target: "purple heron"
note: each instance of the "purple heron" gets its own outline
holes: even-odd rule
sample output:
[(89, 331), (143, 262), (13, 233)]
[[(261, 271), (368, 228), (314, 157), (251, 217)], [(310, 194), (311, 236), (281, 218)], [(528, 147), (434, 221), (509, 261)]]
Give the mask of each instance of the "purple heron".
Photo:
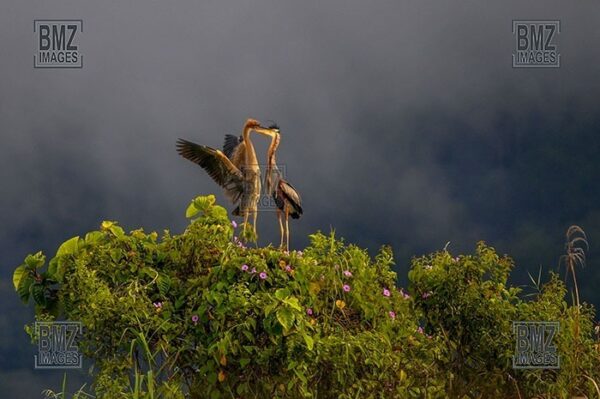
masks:
[(258, 121), (253, 119), (246, 119), (241, 138), (236, 146), (228, 145), (228, 135), (223, 151), (206, 146), (197, 144), (180, 138), (176, 145), (178, 153), (185, 158), (201, 166), (217, 184), (224, 188), (225, 194), (231, 202), (238, 205), (233, 214), (237, 216), (244, 215), (244, 237), (250, 213), (253, 213), (253, 231), (256, 238), (257, 206), (261, 191), (260, 170), (254, 147), (250, 139), (250, 131), (270, 135), (270, 130), (262, 127)]
[[(274, 124), (267, 129), (266, 134), (270, 135), (272, 140), (267, 153), (267, 169), (265, 178), (267, 193), (272, 196), (277, 207), (277, 214), (280, 230), (280, 247), (284, 246), (284, 237), (286, 242), (285, 249), (289, 251), (289, 217), (296, 219), (300, 218), (303, 212), (300, 195), (292, 185), (282, 177), (276, 163), (276, 151), (280, 142), (280, 134), (279, 127)], [(282, 215), (285, 216), (285, 231), (282, 220)]]

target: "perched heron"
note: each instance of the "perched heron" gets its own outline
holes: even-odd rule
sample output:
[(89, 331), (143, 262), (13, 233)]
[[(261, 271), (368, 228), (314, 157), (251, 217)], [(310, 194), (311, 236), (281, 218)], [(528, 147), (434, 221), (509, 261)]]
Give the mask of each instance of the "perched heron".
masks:
[[(303, 212), (300, 195), (292, 185), (282, 177), (276, 163), (276, 151), (280, 142), (280, 133), (278, 125), (271, 125), (266, 132), (272, 139), (268, 150), (267, 157), (266, 185), (267, 193), (272, 196), (277, 207), (277, 214), (280, 230), (281, 239), (279, 247), (283, 247), (285, 238), (286, 244), (285, 249), (289, 251), (289, 215), (294, 219), (299, 219)], [(282, 215), (285, 215), (285, 231), (282, 220)]]
[[(251, 131), (263, 134), (270, 135), (272, 130), (262, 127), (258, 121), (253, 119), (248, 119), (244, 126), (241, 138), (237, 140), (236, 136), (226, 136), (225, 144), (223, 151), (181, 139), (177, 141), (177, 151), (183, 157), (201, 166), (217, 184), (224, 188), (225, 194), (234, 204), (239, 204), (233, 212), (234, 215), (244, 215), (244, 237), (246, 230), (249, 214), (253, 212), (253, 231), (256, 238), (257, 206), (261, 191), (260, 170), (254, 147), (250, 139)], [(235, 146), (233, 139), (239, 142)]]

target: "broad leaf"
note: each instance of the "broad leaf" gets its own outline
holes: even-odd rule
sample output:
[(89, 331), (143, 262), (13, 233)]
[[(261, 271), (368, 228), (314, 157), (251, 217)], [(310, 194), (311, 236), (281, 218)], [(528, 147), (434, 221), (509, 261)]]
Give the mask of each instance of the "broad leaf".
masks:
[(295, 317), (295, 316), (291, 309), (283, 307), (278, 310), (277, 309), (276, 315), (277, 319), (284, 329), (284, 330), (288, 330), (292, 328), (294, 323)]

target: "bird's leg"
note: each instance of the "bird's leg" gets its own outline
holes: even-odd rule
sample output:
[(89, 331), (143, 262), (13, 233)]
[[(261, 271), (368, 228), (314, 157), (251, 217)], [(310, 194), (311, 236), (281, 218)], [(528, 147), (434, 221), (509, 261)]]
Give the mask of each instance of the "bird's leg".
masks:
[(244, 223), (242, 235), (243, 238), (246, 242), (246, 231), (248, 220), (249, 215), (249, 211), (250, 210), (246, 209), (244, 211)]
[(282, 221), (282, 215), (280, 210), (278, 209), (276, 210), (279, 224), (280, 232), (280, 248), (283, 248), (284, 236), (284, 229)]
[(257, 218), (258, 212), (256, 206), (253, 211), (254, 212), (253, 217), (253, 227), (254, 237), (256, 241), (258, 237), (257, 234)]
[(286, 205), (285, 212), (285, 221), (286, 239), (286, 250), (289, 251), (289, 209)]

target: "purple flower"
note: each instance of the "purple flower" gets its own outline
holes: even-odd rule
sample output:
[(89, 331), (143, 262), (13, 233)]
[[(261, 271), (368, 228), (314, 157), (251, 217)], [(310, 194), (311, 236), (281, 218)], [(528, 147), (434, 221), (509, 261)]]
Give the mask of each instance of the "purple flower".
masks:
[(429, 297), (430, 295), (431, 297), (432, 292), (426, 292), (422, 294), (422, 298), (425, 299)]
[(195, 324), (197, 324), (199, 320), (199, 317), (197, 315), (193, 315), (191, 318), (192, 322)]
[(342, 287), (345, 292), (349, 292), (351, 289), (351, 287), (349, 285), (345, 284), (344, 283), (343, 287)]
[(241, 267), (241, 270), (245, 272), (247, 271), (249, 267), (248, 266), (247, 264), (243, 264)]
[(238, 227), (238, 225), (234, 219), (233, 221), (232, 219), (231, 224), (234, 229)]
[(255, 267), (253, 267), (250, 272), (251, 274), (255, 274), (257, 271)]
[(307, 315), (311, 316), (313, 315), (313, 311), (312, 308), (307, 308), (306, 311)]
[(153, 303), (154, 307), (158, 309), (162, 308), (162, 302), (157, 302)]
[(384, 288), (383, 291), (383, 295), (387, 297), (390, 297), (391, 293), (390, 292), (387, 288)]
[(394, 311), (389, 311), (388, 313), (391, 318), (391, 319), (395, 319), (396, 317), (396, 315)]
[(265, 272), (261, 272), (259, 275), (260, 278), (264, 280), (265, 279), (267, 278), (267, 273)]
[(346, 270), (342, 273), (347, 277), (352, 277), (352, 273), (348, 270)]
[(292, 271), (292, 269), (290, 265), (286, 265), (285, 267), (285, 271), (290, 272)]

